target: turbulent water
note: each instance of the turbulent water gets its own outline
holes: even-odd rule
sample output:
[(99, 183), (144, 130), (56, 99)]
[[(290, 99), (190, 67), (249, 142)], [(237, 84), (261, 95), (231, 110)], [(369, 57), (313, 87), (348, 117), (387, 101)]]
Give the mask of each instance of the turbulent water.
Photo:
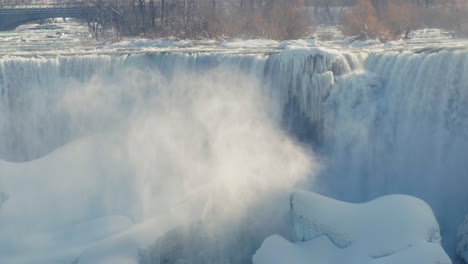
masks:
[[(456, 229), (468, 212), (468, 71), (468, 50), (458, 43), (456, 48), (446, 48), (439, 42), (436, 47), (416, 41), (409, 47), (362, 49), (342, 49), (304, 48), (279, 51), (273, 47), (228, 49), (215, 46), (193, 45), (189, 47), (138, 47), (102, 44), (101, 48), (87, 44), (69, 50), (70, 38), (58, 45), (61, 55), (57, 55), (41, 41), (30, 47), (25, 39), (16, 39), (27, 29), (23, 28), (7, 37), (23, 43), (17, 48), (4, 44), (0, 65), (0, 160), (0, 236), (0, 262), (16, 263), (77, 261), (81, 263), (131, 259), (138, 261), (137, 250), (162, 251), (172, 261), (190, 259), (194, 262), (243, 263), (249, 260), (264, 238), (273, 233), (288, 233), (275, 201), (293, 188), (307, 189), (352, 202), (363, 202), (385, 194), (402, 193), (420, 197), (431, 205), (440, 224), (444, 248), (455, 258)], [(178, 225), (187, 226), (184, 234), (168, 233), (165, 238), (155, 243), (162, 234)], [(140, 262), (150, 262), (156, 253), (140, 251)], [(46, 29), (45, 39), (53, 39), (57, 29)], [(166, 248), (174, 240), (184, 245)], [(188, 241), (198, 241), (209, 250)]]

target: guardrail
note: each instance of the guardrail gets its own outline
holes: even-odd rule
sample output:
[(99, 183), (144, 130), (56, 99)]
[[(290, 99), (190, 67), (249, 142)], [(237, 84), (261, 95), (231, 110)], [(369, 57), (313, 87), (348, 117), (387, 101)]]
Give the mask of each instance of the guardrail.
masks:
[(95, 6), (95, 4), (91, 2), (56, 2), (42, 3), (18, 4), (4, 3), (0, 0), (0, 9), (27, 9), (48, 8), (70, 8), (87, 7)]
[[(4, 2), (7, 0), (0, 0), (0, 9), (25, 9), (48, 8), (63, 8), (94, 7), (98, 6), (105, 7), (111, 7), (116, 5), (115, 0), (88, 0), (69, 2), (57, 1), (50, 1), (38, 3), (37, 2), (33, 3), (17, 3), (19, 4), (8, 3)], [(156, 7), (160, 4), (160, 0), (153, 0)], [(144, 0), (144, 5), (149, 5), (150, 0)], [(134, 4), (135, 6), (140, 5), (136, 1)]]
[(97, 9), (92, 7), (88, 8), (77, 7), (75, 8), (40, 8), (18, 9), (0, 9), (0, 15), (14, 15), (33, 14), (37, 14), (38, 12), (47, 13), (54, 13), (58, 12), (67, 13), (97, 13)]

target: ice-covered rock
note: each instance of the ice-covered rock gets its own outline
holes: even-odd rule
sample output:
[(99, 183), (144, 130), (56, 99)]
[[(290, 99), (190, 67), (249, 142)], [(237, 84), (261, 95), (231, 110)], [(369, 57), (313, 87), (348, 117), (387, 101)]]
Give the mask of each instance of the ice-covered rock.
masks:
[(118, 47), (125, 47), (129, 46), (134, 47), (161, 47), (159, 48), (168, 47), (190, 47), (194, 45), (194, 42), (191, 40), (179, 40), (175, 38), (167, 38), (163, 39), (144, 39), (128, 40), (116, 43), (111, 46)]
[(197, 42), (199, 43), (197, 44), (202, 45), (213, 46), (217, 44), (218, 42), (216, 40), (210, 39), (203, 39)]
[(392, 47), (399, 46), (403, 46), (407, 44), (402, 40), (401, 39), (399, 40), (393, 41), (389, 41), (383, 44), (383, 47), (387, 48)]
[(290, 203), (293, 228), (296, 243), (292, 243), (277, 235), (267, 238), (253, 258), (254, 264), (297, 263), (311, 263), (332, 264), (345, 262), (350, 264), (373, 263), (452, 263), (440, 244), (441, 239), (438, 224), (430, 207), (423, 201), (413, 197), (402, 195), (394, 195), (386, 196), (361, 204), (353, 204), (339, 201), (313, 193), (303, 192), (296, 192), (291, 195)]
[(283, 41), (279, 46), (278, 44), (277, 49), (288, 49), (300, 47), (299, 48), (309, 47), (308, 42), (307, 42), (304, 40), (299, 39), (297, 40), (291, 40)]
[(468, 216), (467, 216), (464, 221), (459, 227), (458, 234), (458, 242), (456, 251), (459, 257), (463, 259), (467, 262), (468, 262)]
[(317, 37), (315, 36), (313, 36), (309, 38), (305, 41), (309, 44), (309, 46), (313, 47), (317, 47), (320, 46), (320, 42), (319, 42)]
[(421, 30), (416, 30), (410, 33), (414, 36), (431, 37), (439, 36), (441, 34), (441, 30), (439, 29), (419, 29)]
[(222, 47), (229, 48), (257, 48), (272, 47), (279, 45), (279, 42), (274, 40), (266, 39), (251, 39), (249, 40), (243, 40), (225, 41), (219, 45)]
[(288, 49), (301, 48), (312, 47), (316, 47), (320, 46), (319, 43), (315, 37), (312, 37), (306, 40), (299, 39), (295, 40), (288, 40), (284, 41), (275, 48), (279, 49)]
[(381, 42), (377, 39), (376, 39), (358, 40), (360, 39), (354, 41), (348, 46), (353, 47), (361, 47), (374, 45), (381, 44)]

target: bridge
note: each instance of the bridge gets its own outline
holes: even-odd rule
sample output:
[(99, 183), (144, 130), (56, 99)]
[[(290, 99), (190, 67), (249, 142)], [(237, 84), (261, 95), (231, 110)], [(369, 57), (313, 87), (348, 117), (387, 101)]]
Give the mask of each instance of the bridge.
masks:
[(88, 7), (76, 5), (65, 5), (61, 6), (53, 5), (42, 5), (40, 6), (27, 6), (0, 8), (0, 31), (14, 30), (18, 26), (31, 22), (44, 19), (65, 17), (68, 18), (74, 18), (86, 20), (91, 20), (96, 17), (98, 10), (96, 7)]

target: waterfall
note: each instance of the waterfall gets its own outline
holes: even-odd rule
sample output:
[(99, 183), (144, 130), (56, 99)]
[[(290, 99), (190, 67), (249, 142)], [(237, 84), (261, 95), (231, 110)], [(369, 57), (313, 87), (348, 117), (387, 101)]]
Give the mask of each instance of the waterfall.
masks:
[[(94, 133), (116, 122), (131, 111), (132, 103), (128, 91), (112, 91), (112, 87), (131, 69), (143, 69), (156, 74), (161, 74), (168, 80), (184, 78), (184, 73), (202, 73), (212, 69), (229, 70), (233, 76), (247, 75), (263, 83), (263, 92), (266, 100), (271, 101), (271, 116), (279, 121), (283, 120), (291, 129), (302, 132), (295, 133), (303, 138), (310, 138), (310, 133), (316, 133), (318, 123), (321, 119), (321, 103), (328, 92), (334, 80), (333, 71), (340, 74), (356, 66), (357, 57), (350, 53), (345, 56), (336, 52), (317, 50), (301, 52), (284, 52), (279, 54), (263, 55), (197, 54), (174, 54), (164, 53), (124, 56), (78, 56), (50, 58), (35, 58), (5, 57), (0, 59), (0, 135), (0, 159), (12, 161), (26, 161), (36, 159), (78, 137)], [(63, 98), (67, 93), (83, 91), (83, 87), (96, 80), (109, 88), (105, 93), (111, 93), (112, 100), (120, 100), (122, 104), (119, 115), (108, 116), (103, 113), (96, 113), (92, 116), (79, 116), (79, 110), (63, 105)]]
[[(182, 102), (167, 102), (176, 105), (192, 104), (191, 96), (197, 99), (196, 87), (167, 92), (168, 83), (175, 82), (195, 86), (203, 82), (195, 80), (194, 76), (214, 75), (217, 83), (225, 81), (230, 86), (243, 85), (245, 79), (250, 80), (259, 94), (254, 101), (263, 107), (274, 126), (268, 122), (268, 128), (275, 127), (304, 146), (321, 154), (322, 170), (308, 188), (344, 201), (353, 202), (364, 202), (382, 195), (399, 193), (417, 196), (427, 202), (433, 209), (441, 227), (442, 243), (452, 258), (456, 247), (456, 229), (468, 212), (468, 163), (466, 155), (468, 149), (468, 51), (461, 49), (428, 49), (401, 51), (394, 50), (374, 52), (338, 51), (314, 48), (291, 50), (269, 54), (247, 53), (159, 53), (124, 55), (97, 55), (42, 57), (0, 57), (0, 161), (0, 172), (29, 172), (36, 164), (74, 148), (74, 142), (122, 128), (144, 108), (154, 108), (154, 98), (164, 98), (167, 94), (188, 93), (182, 97)], [(1, 203), (0, 212), (8, 211), (8, 205), (16, 202), (17, 196), (4, 186), (22, 186), (2, 174), (0, 178), (0, 193), (8, 198)], [(77, 210), (60, 224), (102, 216), (101, 210), (110, 198), (105, 198), (103, 203), (89, 209)], [(181, 136), (193, 133), (201, 138), (196, 144), (195, 153), (210, 156), (203, 151), (207, 135), (212, 135), (199, 127), (198, 120), (189, 119), (190, 125), (197, 128)], [(105, 166), (97, 166), (99, 173), (124, 177), (127, 168), (120, 170), (120, 165), (107, 172)], [(135, 213), (130, 211), (132, 222), (144, 218), (145, 210)], [(292, 188), (300, 177), (293, 177), (288, 186)], [(89, 197), (98, 197), (101, 190), (93, 190)], [(132, 208), (133, 197), (122, 202)], [(219, 104), (233, 104), (222, 96)], [(177, 118), (187, 121), (184, 110)], [(126, 211), (120, 208), (112, 208), (112, 213)], [(294, 164), (293, 155), (283, 157)], [(135, 142), (142, 146), (146, 144), (136, 137)], [(119, 197), (120, 193), (111, 193), (109, 197)], [(56, 207), (65, 210), (67, 206), (61, 204)], [(255, 161), (264, 162), (260, 154)], [(148, 156), (158, 154), (147, 151)], [(156, 184), (151, 191), (159, 190)], [(266, 143), (265, 150), (272, 150)], [(121, 160), (119, 151), (116, 160)], [(256, 242), (264, 238), (255, 237)], [(204, 91), (209, 95), (216, 92)], [(246, 250), (251, 253), (253, 246)]]
[(365, 63), (364, 69), (344, 76), (337, 81), (326, 103), (324, 132), (328, 166), (319, 180), (330, 195), (349, 201), (362, 202), (387, 194), (401, 193), (416, 196), (428, 202), (434, 210), (440, 224), (443, 243), (450, 255), (454, 258), (456, 235), (456, 229), (468, 212), (468, 160), (466, 154), (468, 150), (468, 50), (436, 50), (427, 50), (380, 52), (370, 54)]
[[(317, 169), (316, 160), (306, 146), (320, 141), (323, 124), (323, 104), (337, 78), (358, 67), (365, 54), (343, 53), (321, 49), (301, 49), (268, 54), (248, 53), (155, 53), (114, 56), (96, 55), (46, 57), (0, 57), (0, 192), (4, 198), (0, 210), (0, 237), (0, 262), (29, 261), (52, 263), (72, 262), (79, 255), (79, 263), (100, 263), (105, 257), (126, 257), (135, 255), (139, 249), (147, 248), (171, 228), (178, 234), (178, 225), (189, 225), (181, 235), (161, 237), (164, 241), (177, 244), (161, 253), (180, 260), (193, 257), (203, 251), (205, 260), (229, 259), (233, 264), (250, 258), (266, 236), (278, 230), (286, 230), (282, 210), (273, 199), (277, 200), (307, 176), (312, 179)], [(180, 237), (198, 240), (206, 236), (208, 241), (200, 241), (197, 248), (186, 241), (180, 241)], [(123, 229), (128, 240), (118, 237)], [(84, 228), (101, 232), (81, 232)], [(183, 249), (185, 253), (180, 255), (172, 253)], [(29, 252), (25, 257), (14, 252)], [(112, 256), (106, 255), (101, 252), (113, 252)]]

